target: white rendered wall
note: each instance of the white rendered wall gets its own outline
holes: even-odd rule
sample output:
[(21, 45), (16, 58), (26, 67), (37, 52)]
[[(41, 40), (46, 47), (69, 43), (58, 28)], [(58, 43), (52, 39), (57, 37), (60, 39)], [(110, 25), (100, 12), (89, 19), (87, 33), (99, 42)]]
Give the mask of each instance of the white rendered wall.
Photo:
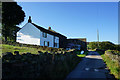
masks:
[[(54, 47), (54, 36), (47, 33), (47, 38), (44, 38), (42, 33), (44, 32), (41, 31), (33, 25), (31, 23), (27, 23), (24, 27), (23, 25), (23, 28), (17, 32), (16, 42), (27, 44), (37, 45), (44, 46), (44, 41), (50, 42), (49, 43), (49, 47)], [(55, 37), (55, 43), (58, 43), (59, 45), (59, 37)], [(58, 44), (56, 48), (59, 48), (59, 46)]]
[(30, 23), (28, 23), (24, 26), (23, 27), (20, 31), (17, 32), (17, 37), (16, 41), (20, 43), (28, 44), (39, 45), (40, 45), (40, 30)]
[(47, 33), (47, 37), (45, 39), (43, 36), (43, 32), (41, 30), (40, 35), (40, 46), (44, 46), (44, 41), (49, 42), (49, 47), (54, 47), (53, 44), (53, 35), (51, 35)]
[[(47, 33), (47, 37), (45, 39), (43, 36), (43, 32), (41, 30), (40, 35), (40, 46), (44, 46), (44, 41), (49, 42), (49, 47), (54, 47), (54, 36), (50, 34)], [(59, 38), (60, 37), (55, 37), (55, 42), (59, 44)], [(58, 46), (55, 48), (59, 48), (59, 45)]]

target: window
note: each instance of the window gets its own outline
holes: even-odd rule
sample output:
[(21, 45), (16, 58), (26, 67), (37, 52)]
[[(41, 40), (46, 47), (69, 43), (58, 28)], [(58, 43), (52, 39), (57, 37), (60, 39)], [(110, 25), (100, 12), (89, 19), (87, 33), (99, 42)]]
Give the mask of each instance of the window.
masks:
[(45, 41), (44, 42), (44, 46), (49, 46), (49, 42)]
[(54, 47), (59, 47), (59, 38), (55, 36), (54, 37)]
[(58, 45), (58, 43), (54, 43), (54, 47), (57, 47)]
[(42, 34), (44, 38), (47, 38), (47, 33), (43, 32), (43, 34)]
[(55, 38), (55, 43), (59, 43), (59, 38), (55, 36), (55, 37), (54, 40)]
[(49, 42), (47, 42), (48, 44), (49, 47)]

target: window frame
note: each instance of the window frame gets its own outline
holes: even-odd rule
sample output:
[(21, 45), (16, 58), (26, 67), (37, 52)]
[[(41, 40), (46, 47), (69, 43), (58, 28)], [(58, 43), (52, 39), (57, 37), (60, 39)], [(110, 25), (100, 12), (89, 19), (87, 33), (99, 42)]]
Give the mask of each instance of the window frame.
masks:
[(49, 46), (49, 41), (44, 41), (44, 46), (50, 47)]
[(54, 47), (59, 47), (59, 36), (58, 39), (55, 35), (54, 37)]
[(43, 32), (42, 33), (42, 37), (47, 38), (47, 33)]

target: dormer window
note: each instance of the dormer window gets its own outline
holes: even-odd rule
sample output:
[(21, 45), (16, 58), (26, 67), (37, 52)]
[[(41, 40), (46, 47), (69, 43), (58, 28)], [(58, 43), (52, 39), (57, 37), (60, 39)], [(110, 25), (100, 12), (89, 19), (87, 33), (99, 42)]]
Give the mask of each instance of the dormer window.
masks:
[(43, 37), (46, 38), (47, 38), (47, 33), (43, 32)]

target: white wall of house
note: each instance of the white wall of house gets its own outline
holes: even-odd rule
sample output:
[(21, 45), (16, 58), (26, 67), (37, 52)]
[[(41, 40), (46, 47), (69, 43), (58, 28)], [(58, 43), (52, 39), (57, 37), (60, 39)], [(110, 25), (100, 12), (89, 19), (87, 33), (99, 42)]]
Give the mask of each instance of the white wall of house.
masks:
[[(27, 23), (24, 27), (23, 25), (23, 28), (17, 32), (16, 42), (27, 44), (37, 45), (44, 46), (44, 41), (47, 42), (49, 42), (49, 46), (47, 47), (54, 47), (54, 35), (52, 35), (47, 33), (47, 37), (45, 37), (47, 38), (43, 37), (43, 32), (37, 28), (32, 24), (31, 23)], [(59, 48), (59, 37), (56, 37), (55, 35), (55, 43), (57, 43), (57, 47), (56, 45), (55, 48)]]
[(29, 44), (36, 45), (40, 45), (40, 30), (35, 27), (35, 26), (30, 23), (26, 23), (24, 27), (23, 25), (23, 28), (17, 32), (17, 37), (16, 41), (20, 43)]
[[(49, 47), (54, 47), (54, 35), (48, 34), (47, 32), (47, 37), (45, 37), (47, 38), (43, 37), (43, 32), (41, 30), (40, 35), (40, 46), (44, 46), (44, 41), (47, 42), (49, 42)], [(59, 44), (59, 37), (55, 37), (55, 41)], [(55, 48), (59, 48), (59, 45), (55, 47)]]
[(43, 32), (41, 30), (40, 35), (40, 46), (44, 46), (44, 41), (49, 42), (49, 47), (54, 47), (53, 44), (54, 46), (53, 41), (54, 39), (53, 38), (54, 36), (47, 33), (47, 37), (45, 37), (47, 38), (43, 37)]

